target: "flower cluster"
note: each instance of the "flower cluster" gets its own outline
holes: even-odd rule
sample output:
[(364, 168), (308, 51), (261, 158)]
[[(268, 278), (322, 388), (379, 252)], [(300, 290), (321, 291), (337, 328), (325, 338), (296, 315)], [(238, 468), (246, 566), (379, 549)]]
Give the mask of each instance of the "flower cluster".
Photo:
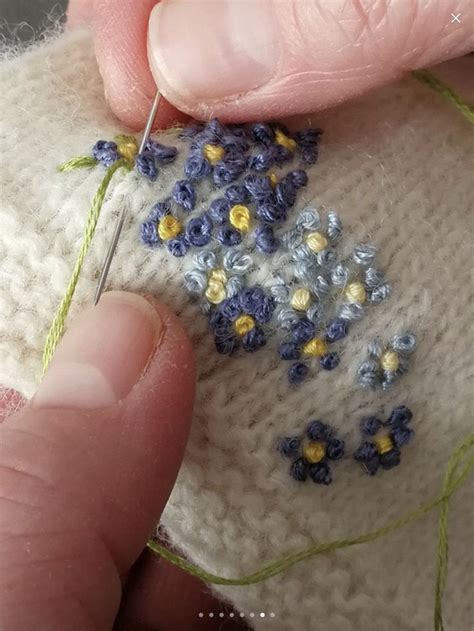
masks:
[(290, 474), (296, 481), (305, 481), (308, 476), (317, 484), (329, 485), (332, 481), (332, 475), (330, 465), (330, 461), (341, 459), (345, 452), (345, 442), (338, 438), (330, 426), (318, 420), (314, 420), (309, 423), (306, 429), (306, 436), (302, 438), (298, 436), (286, 437), (280, 440), (278, 449), (283, 456), (291, 459)]
[(263, 347), (267, 341), (264, 328), (270, 321), (273, 315), (274, 305), (272, 298), (266, 295), (260, 287), (252, 287), (241, 290), (232, 297), (224, 300), (210, 313), (210, 326), (214, 333), (216, 349), (220, 353), (230, 355), (234, 354), (240, 347), (249, 352), (254, 352)]
[(268, 176), (263, 176), (252, 174), (246, 176), (241, 185), (232, 185), (227, 188), (223, 196), (215, 199), (211, 202), (208, 212), (218, 227), (216, 234), (217, 241), (224, 246), (232, 247), (241, 243), (244, 236), (251, 228), (255, 226), (255, 246), (258, 251), (268, 254), (274, 253), (279, 245), (274, 233), (274, 226), (285, 222), (288, 217), (288, 211), (296, 202), (298, 190), (306, 185), (308, 180), (306, 172), (302, 170), (289, 171), (280, 181), (275, 173)]
[[(383, 422), (378, 418), (374, 416), (363, 418), (361, 425), (361, 431), (364, 437), (375, 437), (373, 441), (364, 440), (354, 453), (353, 458), (362, 464), (366, 472), (370, 475), (375, 475), (380, 468), (387, 470), (399, 465), (401, 457), (400, 449), (412, 439), (414, 432), (409, 426), (413, 416), (411, 411), (405, 405), (394, 408), (387, 420)], [(382, 428), (387, 428), (387, 432), (381, 433)]]
[(342, 235), (342, 222), (335, 211), (328, 211), (325, 228), (317, 210), (308, 207), (299, 214), (295, 228), (285, 234), (282, 240), (290, 258), (286, 279), (278, 277), (270, 290), (277, 304), (276, 317), (282, 329), (289, 332), (279, 345), (279, 354), (282, 359), (296, 361), (289, 367), (288, 376), (291, 384), (300, 384), (310, 373), (311, 358), (316, 358), (320, 367), (331, 371), (339, 365), (339, 354), (329, 347), (347, 337), (352, 324), (364, 316), (364, 303), (376, 304), (389, 295), (391, 287), (384, 281), (383, 274), (371, 266), (377, 249), (369, 244), (362, 244), (355, 247), (349, 259), (339, 259), (336, 246)]
[(156, 180), (161, 166), (171, 163), (176, 159), (177, 153), (177, 148), (164, 145), (151, 140), (148, 141), (144, 149), (140, 154), (137, 140), (132, 136), (121, 135), (116, 137), (115, 141), (111, 141), (99, 140), (94, 146), (92, 150), (93, 158), (99, 163), (106, 167), (109, 167), (121, 158), (133, 164), (134, 163), (137, 170), (141, 175), (152, 181)]
[(185, 163), (185, 176), (191, 180), (200, 180), (211, 177), (215, 186), (220, 187), (235, 181), (248, 170), (256, 172), (265, 173), (275, 166), (280, 167), (294, 157), (295, 151), (299, 151), (302, 163), (306, 165), (314, 164), (317, 159), (321, 129), (308, 129), (293, 135), (283, 126), (273, 126), (263, 123), (257, 123), (246, 126), (242, 125), (223, 126), (216, 118), (206, 124), (196, 124), (184, 130), (181, 137), (190, 141), (190, 150)]

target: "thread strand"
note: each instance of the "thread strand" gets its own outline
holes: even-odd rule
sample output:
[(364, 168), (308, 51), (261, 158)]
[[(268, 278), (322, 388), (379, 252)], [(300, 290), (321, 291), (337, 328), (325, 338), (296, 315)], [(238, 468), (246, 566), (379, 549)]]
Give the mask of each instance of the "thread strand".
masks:
[(454, 105), (471, 124), (474, 124), (474, 108), (466, 103), (456, 92), (427, 70), (417, 70), (412, 72), (412, 74), (415, 78), (429, 87), (436, 92), (444, 97)]
[(58, 170), (62, 173), (69, 172), (78, 169), (87, 168), (91, 168), (97, 165), (98, 163), (96, 159), (90, 156), (79, 156), (72, 159), (64, 164), (60, 166)]
[(435, 594), (435, 611), (434, 615), (435, 631), (443, 631), (442, 608), (442, 598), (446, 584), (448, 551), (447, 522), (449, 500), (453, 494), (466, 480), (474, 468), (474, 455), (464, 462), (467, 453), (471, 452), (474, 445), (474, 433), (465, 438), (462, 442), (452, 453), (448, 462), (443, 488), (439, 496), (424, 504), (416, 510), (407, 514), (385, 526), (356, 537), (315, 544), (299, 552), (292, 553), (266, 565), (254, 573), (238, 578), (227, 578), (211, 573), (188, 561), (183, 557), (169, 550), (153, 539), (148, 542), (147, 547), (152, 551), (189, 574), (211, 584), (241, 586), (259, 583), (285, 571), (299, 562), (316, 556), (320, 554), (374, 541), (387, 535), (423, 517), (435, 508), (440, 507), (440, 514), (438, 548), (438, 567)]
[(58, 308), (54, 318), (45, 343), (43, 354), (43, 375), (46, 370), (63, 333), (66, 320), (85, 258), (87, 254), (94, 236), (97, 224), (108, 188), (115, 173), (122, 168), (130, 169), (130, 163), (125, 160), (119, 160), (110, 167), (98, 188), (91, 205), (88, 215), (82, 243), (74, 268), (72, 275), (63, 298)]

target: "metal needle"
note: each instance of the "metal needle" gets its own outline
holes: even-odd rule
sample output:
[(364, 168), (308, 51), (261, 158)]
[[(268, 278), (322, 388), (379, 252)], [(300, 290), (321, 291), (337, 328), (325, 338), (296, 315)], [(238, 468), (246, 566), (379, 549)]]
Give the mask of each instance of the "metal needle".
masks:
[[(112, 240), (105, 258), (97, 285), (94, 297), (94, 306), (97, 305), (102, 295), (116, 249), (124, 224), (126, 217), (126, 208), (124, 207), (121, 212), (113, 235)], [(139, 149), (139, 154), (143, 152), (149, 139), (152, 128), (157, 112), (161, 98), (161, 94), (157, 90), (150, 112)]]

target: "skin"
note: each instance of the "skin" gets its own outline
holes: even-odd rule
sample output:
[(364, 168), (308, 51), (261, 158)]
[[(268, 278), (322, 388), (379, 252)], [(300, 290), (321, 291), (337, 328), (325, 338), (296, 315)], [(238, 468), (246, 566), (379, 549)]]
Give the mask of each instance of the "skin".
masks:
[[(12, 631), (57, 631), (152, 630), (233, 629), (242, 627), (226, 615), (224, 624), (218, 615), (232, 610), (215, 600), (206, 586), (143, 549), (153, 532), (171, 492), (182, 459), (191, 422), (195, 387), (195, 365), (191, 346), (177, 318), (164, 305), (148, 300), (146, 308), (158, 316), (161, 332), (154, 337), (140, 319), (145, 301), (141, 299), (138, 310), (133, 305), (140, 299), (120, 291), (105, 295), (97, 308), (89, 308), (66, 333), (37, 395), (17, 412), (6, 417), (0, 425), (0, 628)], [(92, 359), (97, 379), (90, 378), (84, 392), (78, 378), (72, 390), (65, 380), (66, 366), (74, 366), (77, 375), (84, 373)], [(116, 368), (106, 364), (114, 337), (121, 337), (127, 361)], [(105, 400), (113, 390), (109, 404), (98, 407), (91, 405), (91, 395)], [(85, 342), (84, 330), (102, 332), (90, 343)], [(214, 612), (215, 619), (199, 619), (198, 612)], [(8, 404), (13, 395), (1, 399)]]
[[(177, 319), (162, 304), (153, 305), (166, 327), (161, 345), (130, 393), (115, 403), (95, 409), (52, 405), (26, 403), (15, 393), (2, 391), (0, 400), (0, 626), (10, 631), (39, 630), (97, 631), (110, 628), (133, 631), (243, 628), (231, 619), (198, 619), (198, 612), (227, 611), (204, 585), (144, 550), (171, 492), (184, 452), (192, 414), (195, 374), (192, 350)], [(467, 18), (460, 28), (448, 29), (450, 13), (470, 14), (467, 0), (431, 2), (414, 0), (374, 2), (367, 0), (302, 2), (298, 0), (273, 3), (274, 18), (280, 26), (281, 63), (278, 71), (264, 87), (244, 90), (235, 98), (219, 97), (203, 83), (185, 91), (173, 75), (173, 65), (156, 56), (149, 62), (147, 48), (149, 18), (156, 0), (70, 0), (69, 28), (87, 25), (93, 29), (96, 54), (110, 108), (123, 123), (133, 129), (142, 129), (157, 85), (167, 98), (157, 117), (158, 128), (191, 116), (206, 119), (214, 114), (229, 122), (312, 112), (334, 105), (395, 79), (414, 68), (428, 66), (463, 54), (474, 48)], [(172, 365), (162, 361), (172, 355)]]
[[(238, 73), (240, 56), (226, 49), (226, 37), (214, 44), (212, 59), (198, 55), (200, 44), (188, 39), (196, 30), (205, 41), (213, 40), (213, 12), (208, 10), (200, 16), (199, 5), (207, 1), (206, 8), (213, 7), (209, 0), (166, 0), (179, 19), (175, 40), (166, 41), (167, 52), (147, 56), (147, 38), (156, 46), (160, 40), (155, 20), (148, 36), (148, 20), (157, 0), (70, 0), (69, 23), (71, 29), (85, 23), (92, 28), (97, 58), (110, 107), (121, 121), (133, 129), (142, 129), (157, 85), (165, 98), (178, 109), (162, 109), (157, 120), (159, 128), (183, 117), (180, 111), (203, 120), (215, 115), (226, 121), (236, 122), (313, 112), (337, 104), (401, 77), (412, 69), (428, 67), (465, 54), (474, 49), (474, 33), (472, 29), (472, 7), (469, 0), (308, 0), (265, 1), (277, 25), (279, 64), (271, 79), (258, 89), (246, 89), (243, 81), (240, 93), (219, 97), (220, 81), (212, 82), (218, 58), (227, 61), (222, 76), (226, 76), (226, 68)], [(194, 28), (189, 31), (180, 26), (187, 9)], [(461, 24), (451, 22), (451, 14), (462, 14)], [(203, 67), (208, 69), (208, 79), (202, 71), (198, 80), (190, 81)], [(182, 65), (189, 68), (189, 76), (182, 76)]]

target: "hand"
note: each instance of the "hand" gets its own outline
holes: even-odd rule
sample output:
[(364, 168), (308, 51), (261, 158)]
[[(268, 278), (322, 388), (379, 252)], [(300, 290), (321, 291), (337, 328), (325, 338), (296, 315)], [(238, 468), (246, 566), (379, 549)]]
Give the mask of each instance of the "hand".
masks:
[[(395, 0), (390, 2), (369, 0), (165, 0), (159, 4), (153, 0), (70, 0), (69, 22), (73, 26), (85, 21), (92, 25), (98, 62), (104, 81), (110, 107), (123, 122), (135, 129), (142, 128), (157, 84), (168, 101), (181, 111), (200, 119), (218, 116), (223, 120), (235, 122), (271, 118), (310, 112), (333, 105), (396, 79), (410, 70), (429, 66), (474, 50), (474, 32), (472, 28), (472, 5), (470, 0)], [(160, 111), (162, 125), (177, 118), (177, 110)], [(452, 15), (461, 14), (461, 22), (452, 21)]]
[[(36, 396), (22, 410), (6, 418), (0, 426), (0, 628), (10, 631), (102, 631), (113, 628), (128, 631), (215, 629), (239, 628), (227, 615), (224, 624), (217, 614), (225, 610), (201, 583), (143, 549), (158, 522), (176, 478), (188, 436), (194, 400), (195, 370), (192, 348), (177, 319), (164, 306), (125, 292), (105, 293), (98, 307), (86, 309), (64, 336)], [(214, 620), (207, 617), (210, 611), (216, 612)], [(205, 611), (207, 620), (197, 617)]]

